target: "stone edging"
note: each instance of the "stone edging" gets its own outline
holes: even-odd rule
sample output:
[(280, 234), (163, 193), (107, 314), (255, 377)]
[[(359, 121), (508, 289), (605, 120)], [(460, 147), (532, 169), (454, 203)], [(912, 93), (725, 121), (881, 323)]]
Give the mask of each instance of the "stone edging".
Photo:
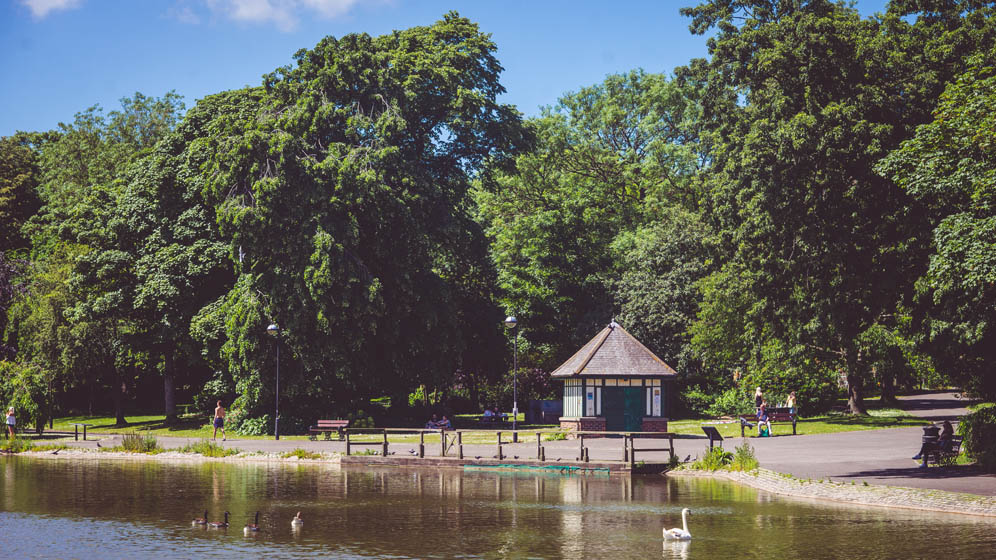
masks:
[(862, 505), (996, 517), (996, 497), (983, 496), (935, 490), (875, 485), (862, 485), (822, 480), (801, 479), (764, 469), (748, 472), (724, 471), (706, 471), (686, 469), (668, 471), (667, 476), (722, 478), (775, 494)]

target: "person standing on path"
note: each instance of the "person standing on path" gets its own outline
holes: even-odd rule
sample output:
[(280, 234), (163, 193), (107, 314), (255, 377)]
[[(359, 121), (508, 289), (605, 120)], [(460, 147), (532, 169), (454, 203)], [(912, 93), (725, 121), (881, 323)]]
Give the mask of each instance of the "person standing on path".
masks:
[(14, 412), (14, 407), (10, 407), (7, 412), (6, 419), (6, 423), (9, 437), (12, 439), (15, 437), (14, 429), (15, 431), (16, 420)]
[(213, 439), (216, 439), (218, 429), (222, 429), (223, 441), (227, 440), (224, 428), (224, 422), (225, 410), (222, 405), (222, 401), (218, 399), (213, 423), (214, 431)]
[(791, 391), (786, 400), (786, 405), (789, 409), (789, 412), (794, 415), (796, 412), (796, 396), (794, 391)]

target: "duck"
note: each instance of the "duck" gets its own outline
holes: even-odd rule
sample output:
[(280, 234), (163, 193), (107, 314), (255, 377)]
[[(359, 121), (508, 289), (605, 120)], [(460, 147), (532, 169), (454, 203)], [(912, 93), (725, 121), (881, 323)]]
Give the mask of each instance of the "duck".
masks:
[(299, 528), (303, 526), (303, 520), (301, 516), (301, 512), (298, 512), (291, 522), (292, 528)]
[(259, 521), (259, 510), (255, 514), (255, 519), (253, 523), (247, 523), (244, 529), (244, 533), (247, 535), (251, 533), (258, 532), (259, 530), (258, 519)]
[(205, 510), (204, 515), (204, 517), (194, 518), (192, 521), (192, 525), (206, 525), (208, 522), (207, 517), (208, 519), (208, 512), (209, 511)]
[(219, 521), (209, 523), (208, 525), (213, 528), (225, 528), (229, 527), (228, 519), (230, 514), (227, 510), (224, 513), (224, 522), (217, 522)]
[(682, 528), (664, 529), (663, 534), (664, 538), (670, 540), (691, 540), (692, 536), (688, 530), (687, 521), (687, 517), (691, 511), (687, 508), (682, 508)]

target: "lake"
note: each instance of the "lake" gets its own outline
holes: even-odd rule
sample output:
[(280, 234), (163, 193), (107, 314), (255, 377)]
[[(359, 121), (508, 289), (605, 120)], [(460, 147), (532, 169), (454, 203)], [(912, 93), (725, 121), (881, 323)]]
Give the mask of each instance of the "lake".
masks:
[[(6, 558), (138, 558), (151, 556), (173, 558), (249, 556), (275, 558), (655, 558), (924, 558), (988, 558), (996, 548), (996, 519), (844, 505), (786, 498), (719, 480), (657, 476), (587, 476), (446, 469), (357, 468), (326, 464), (244, 463), (130, 460), (70, 458), (52, 460), (15, 456), (0, 458), (0, 542)], [(662, 528), (681, 527), (681, 508), (690, 507), (689, 529), (694, 539), (687, 543), (662, 542)], [(206, 508), (212, 521), (231, 511), (231, 527), (223, 530), (191, 526), (191, 518), (201, 517)], [(259, 510), (261, 531), (247, 538), (242, 527)], [(305, 522), (301, 530), (293, 530), (290, 521), (299, 510)]]

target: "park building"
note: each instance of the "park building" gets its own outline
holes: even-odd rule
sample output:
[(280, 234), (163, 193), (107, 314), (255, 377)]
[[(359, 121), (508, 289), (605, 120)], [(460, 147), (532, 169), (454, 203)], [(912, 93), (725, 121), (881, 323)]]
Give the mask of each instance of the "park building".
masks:
[(614, 320), (550, 375), (555, 379), (563, 382), (563, 416), (559, 417), (562, 429), (580, 431), (593, 431), (666, 432), (671, 392), (677, 375), (676, 371), (658, 357), (618, 324)]

